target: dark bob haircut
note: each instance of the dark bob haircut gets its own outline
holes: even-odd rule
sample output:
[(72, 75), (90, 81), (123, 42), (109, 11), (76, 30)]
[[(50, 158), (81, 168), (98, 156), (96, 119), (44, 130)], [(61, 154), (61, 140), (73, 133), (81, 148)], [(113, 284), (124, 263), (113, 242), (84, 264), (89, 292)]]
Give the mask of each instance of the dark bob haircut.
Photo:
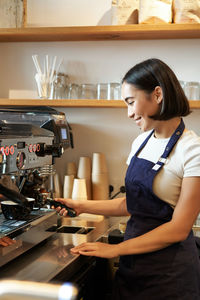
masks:
[(186, 116), (190, 114), (189, 102), (176, 76), (172, 70), (165, 63), (158, 59), (153, 58), (144, 61), (136, 65), (128, 71), (122, 80), (122, 83), (126, 82), (126, 83), (134, 85), (135, 88), (142, 90), (148, 94), (152, 93), (156, 86), (160, 86), (162, 90), (163, 94), (163, 99), (160, 105), (160, 109), (156, 115), (150, 117), (156, 120), (168, 120), (174, 117), (182, 116)]

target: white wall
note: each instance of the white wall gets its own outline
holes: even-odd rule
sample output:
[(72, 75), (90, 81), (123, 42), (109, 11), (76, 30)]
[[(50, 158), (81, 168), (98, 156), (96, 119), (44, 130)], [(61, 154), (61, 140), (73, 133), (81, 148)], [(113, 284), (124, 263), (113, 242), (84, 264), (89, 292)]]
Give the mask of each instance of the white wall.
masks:
[(125, 41), (71, 42), (11, 43), (0, 43), (0, 59), (1, 67), (0, 78), (1, 87), (0, 96), (7, 97), (9, 89), (36, 89), (34, 80), (35, 68), (31, 56), (33, 54), (38, 54), (41, 62), (45, 54), (54, 55), (65, 58), (61, 70), (69, 74), (71, 80), (80, 83), (88, 82), (97, 83), (95, 82), (119, 81), (127, 70), (136, 63), (147, 58), (154, 57), (162, 59), (173, 68), (179, 79), (188, 80), (200, 80), (200, 61), (199, 57), (200, 45), (200, 39), (186, 40), (159, 40)]
[(111, 22), (111, 0), (27, 0), (27, 9), (28, 13), (27, 24), (29, 27), (38, 26), (80, 26), (105, 25), (109, 25)]
[[(64, 56), (64, 61), (62, 70), (69, 74), (72, 81), (85, 83), (90, 82), (94, 83), (98, 82), (119, 81), (127, 70), (136, 63), (147, 58), (154, 57), (160, 58), (172, 67), (179, 79), (186, 80), (195, 80), (200, 81), (200, 61), (199, 57), (200, 43), (200, 39), (186, 40), (157, 40), (123, 41), (75, 42), (19, 43), (0, 43), (0, 97), (8, 97), (9, 89), (19, 90), (24, 89), (31, 90), (36, 89), (34, 78), (35, 70), (31, 56), (33, 54), (38, 54), (40, 58), (47, 54), (51, 55)], [(132, 121), (128, 119), (126, 109), (110, 108), (61, 108), (60, 110), (65, 112), (68, 120), (72, 127), (74, 135), (74, 140), (75, 148), (72, 150), (67, 150), (61, 159), (58, 160), (56, 166), (62, 176), (65, 172), (64, 167), (67, 161), (74, 161), (78, 162), (79, 156), (87, 155), (92, 156), (92, 152), (105, 152), (108, 163), (110, 179), (110, 183), (114, 185), (116, 192), (121, 184), (123, 184), (126, 167), (125, 163), (132, 141), (138, 134), (139, 130)], [(193, 114), (186, 118), (186, 124), (200, 135), (199, 119), (200, 117), (200, 110), (195, 110)], [(81, 12), (87, 14), (87, 7)]]

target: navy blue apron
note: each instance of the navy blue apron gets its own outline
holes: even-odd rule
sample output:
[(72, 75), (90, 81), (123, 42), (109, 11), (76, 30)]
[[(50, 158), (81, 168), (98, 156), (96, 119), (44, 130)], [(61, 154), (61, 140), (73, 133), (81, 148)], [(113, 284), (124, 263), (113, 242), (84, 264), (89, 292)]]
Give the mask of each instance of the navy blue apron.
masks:
[[(196, 246), (192, 231), (191, 231), (186, 240), (182, 242), (178, 242), (163, 249), (153, 252), (136, 255), (128, 255), (120, 257), (119, 268), (116, 273), (114, 285), (113, 300), (183, 300), (200, 300), (200, 263)], [(185, 125), (181, 119), (181, 122), (171, 137), (159, 161), (155, 164), (142, 158), (136, 157), (146, 144), (153, 133), (153, 130), (149, 135), (132, 158), (125, 177), (126, 190), (127, 208), (131, 216), (127, 224), (127, 228), (125, 234), (125, 240), (139, 236), (171, 220), (173, 212), (172, 207), (155, 195), (152, 189), (154, 179), (163, 166), (167, 158), (178, 140), (184, 131)]]

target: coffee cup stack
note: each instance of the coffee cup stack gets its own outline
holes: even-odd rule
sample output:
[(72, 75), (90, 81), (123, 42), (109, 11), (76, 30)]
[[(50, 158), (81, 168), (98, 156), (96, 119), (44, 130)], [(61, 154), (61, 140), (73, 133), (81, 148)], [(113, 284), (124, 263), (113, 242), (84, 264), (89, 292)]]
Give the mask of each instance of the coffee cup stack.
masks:
[(102, 153), (93, 153), (92, 166), (92, 199), (95, 200), (105, 200), (109, 199), (109, 188), (108, 171), (105, 155)]
[(86, 183), (86, 179), (81, 179), (75, 178), (74, 180), (72, 192), (72, 199), (75, 200), (87, 200), (87, 192)]
[(66, 174), (69, 175), (74, 175), (74, 178), (76, 178), (77, 174), (77, 167), (75, 162), (69, 162), (67, 163), (67, 167)]
[(63, 197), (66, 198), (71, 198), (72, 196), (72, 192), (74, 180), (74, 175), (65, 175), (64, 177), (63, 192)]
[(56, 172), (56, 175), (55, 173), (53, 177), (54, 191), (54, 197), (60, 198), (62, 196), (61, 193), (61, 189), (59, 176)]
[(91, 190), (91, 168), (92, 170), (91, 158), (86, 156), (84, 157), (80, 157), (78, 166), (77, 177), (79, 179), (85, 179), (86, 183), (87, 199), (90, 200), (92, 199)]
[(75, 177), (76, 179), (77, 173), (77, 167), (75, 162), (68, 162), (67, 165), (66, 171), (66, 175), (64, 176), (63, 189), (63, 197), (66, 198), (71, 198), (72, 196), (72, 192), (74, 180)]

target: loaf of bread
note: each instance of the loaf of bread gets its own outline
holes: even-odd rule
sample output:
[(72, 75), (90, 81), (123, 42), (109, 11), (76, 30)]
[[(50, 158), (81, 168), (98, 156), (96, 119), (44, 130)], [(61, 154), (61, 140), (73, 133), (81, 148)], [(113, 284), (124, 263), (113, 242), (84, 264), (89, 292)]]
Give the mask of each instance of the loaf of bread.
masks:
[(113, 0), (112, 3), (112, 11), (111, 9), (112, 15), (112, 25), (118, 25), (133, 24), (137, 24), (138, 22), (138, 16), (139, 4), (139, 0)]
[(140, 0), (139, 11), (139, 23), (146, 24), (154, 24), (171, 23), (172, 21), (172, 0), (150, 0), (152, 1), (146, 0)]
[(173, 22), (176, 23), (200, 23), (200, 1), (198, 0), (189, 0), (191, 1), (185, 0), (174, 0), (173, 3)]

